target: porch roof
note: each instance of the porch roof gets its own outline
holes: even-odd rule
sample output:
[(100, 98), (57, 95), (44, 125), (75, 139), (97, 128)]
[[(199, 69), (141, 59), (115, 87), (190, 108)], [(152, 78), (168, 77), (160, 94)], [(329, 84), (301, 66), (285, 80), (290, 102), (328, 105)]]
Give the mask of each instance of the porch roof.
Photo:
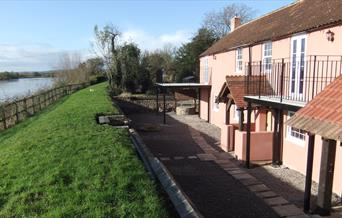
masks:
[(287, 121), (287, 125), (310, 132), (310, 133), (317, 134), (323, 137), (340, 141), (342, 140), (342, 76), (339, 76), (321, 92), (316, 96), (304, 107), (297, 112)]
[[(249, 77), (249, 82), (250, 84), (254, 84), (254, 86), (258, 85), (260, 81), (260, 79), (264, 81), (265, 80), (265, 76), (251, 76), (241, 75), (237, 76), (229, 75), (231, 76), (226, 76), (226, 81), (223, 85), (219, 93), (218, 98), (219, 96), (219, 101), (223, 102), (225, 98), (231, 98), (234, 102), (238, 108), (246, 108), (248, 104), (244, 101), (244, 97), (249, 94), (254, 94), (252, 90), (247, 91), (247, 80)], [(264, 94), (272, 92), (272, 88), (268, 81), (266, 82), (264, 86), (260, 87), (260, 90), (261, 94)]]

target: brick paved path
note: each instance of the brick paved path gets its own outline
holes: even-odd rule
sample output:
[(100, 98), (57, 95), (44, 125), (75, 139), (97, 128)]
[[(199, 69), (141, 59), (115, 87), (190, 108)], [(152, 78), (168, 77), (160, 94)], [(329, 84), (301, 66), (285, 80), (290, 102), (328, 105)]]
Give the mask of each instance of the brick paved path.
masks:
[[(121, 102), (119, 106), (132, 121), (135, 129), (139, 132), (145, 143), (154, 155), (160, 159), (170, 172), (182, 189), (202, 215), (206, 217), (259, 217), (263, 218), (274, 217), (306, 217), (299, 209), (272, 191), (258, 180), (234, 164), (230, 155), (222, 151), (214, 145), (217, 137), (210, 138), (210, 132), (199, 131), (169, 116), (167, 120), (167, 125), (161, 125), (162, 121), (162, 116), (156, 116), (155, 113), (146, 111), (133, 105)], [(146, 131), (142, 131), (146, 124), (155, 124), (160, 127), (160, 131), (150, 132)]]

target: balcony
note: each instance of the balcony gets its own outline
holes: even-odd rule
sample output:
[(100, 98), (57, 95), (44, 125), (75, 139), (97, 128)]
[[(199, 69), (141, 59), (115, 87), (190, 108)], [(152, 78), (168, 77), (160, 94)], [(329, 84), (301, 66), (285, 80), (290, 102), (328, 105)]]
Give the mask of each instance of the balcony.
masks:
[(245, 68), (247, 77), (245, 86), (247, 95), (245, 96), (245, 100), (258, 104), (279, 105), (280, 104), (289, 106), (287, 108), (296, 110), (304, 106), (309, 101), (319, 93), (338, 76), (342, 74), (342, 56), (302, 56), (298, 58), (288, 58), (273, 60), (267, 63), (259, 62), (255, 62), (247, 63)]

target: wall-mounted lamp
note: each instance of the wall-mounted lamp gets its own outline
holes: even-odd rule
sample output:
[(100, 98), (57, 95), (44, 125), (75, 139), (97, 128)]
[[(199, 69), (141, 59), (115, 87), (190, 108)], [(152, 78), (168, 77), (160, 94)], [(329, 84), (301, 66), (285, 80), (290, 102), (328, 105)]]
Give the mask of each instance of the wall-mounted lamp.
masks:
[(213, 59), (216, 60), (216, 55), (213, 55)]
[(334, 37), (335, 33), (330, 30), (329, 29), (326, 33), (326, 36), (327, 40), (333, 42), (334, 41)]

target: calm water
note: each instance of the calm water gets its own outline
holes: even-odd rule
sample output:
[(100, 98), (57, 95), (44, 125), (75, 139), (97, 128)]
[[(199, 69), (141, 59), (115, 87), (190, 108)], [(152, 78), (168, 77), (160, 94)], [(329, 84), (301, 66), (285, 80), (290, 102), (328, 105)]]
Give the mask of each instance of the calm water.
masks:
[(16, 97), (20, 97), (32, 94), (37, 91), (44, 88), (48, 88), (52, 86), (53, 84), (53, 78), (25, 78), (21, 79), (5, 81), (0, 81), (0, 102)]

